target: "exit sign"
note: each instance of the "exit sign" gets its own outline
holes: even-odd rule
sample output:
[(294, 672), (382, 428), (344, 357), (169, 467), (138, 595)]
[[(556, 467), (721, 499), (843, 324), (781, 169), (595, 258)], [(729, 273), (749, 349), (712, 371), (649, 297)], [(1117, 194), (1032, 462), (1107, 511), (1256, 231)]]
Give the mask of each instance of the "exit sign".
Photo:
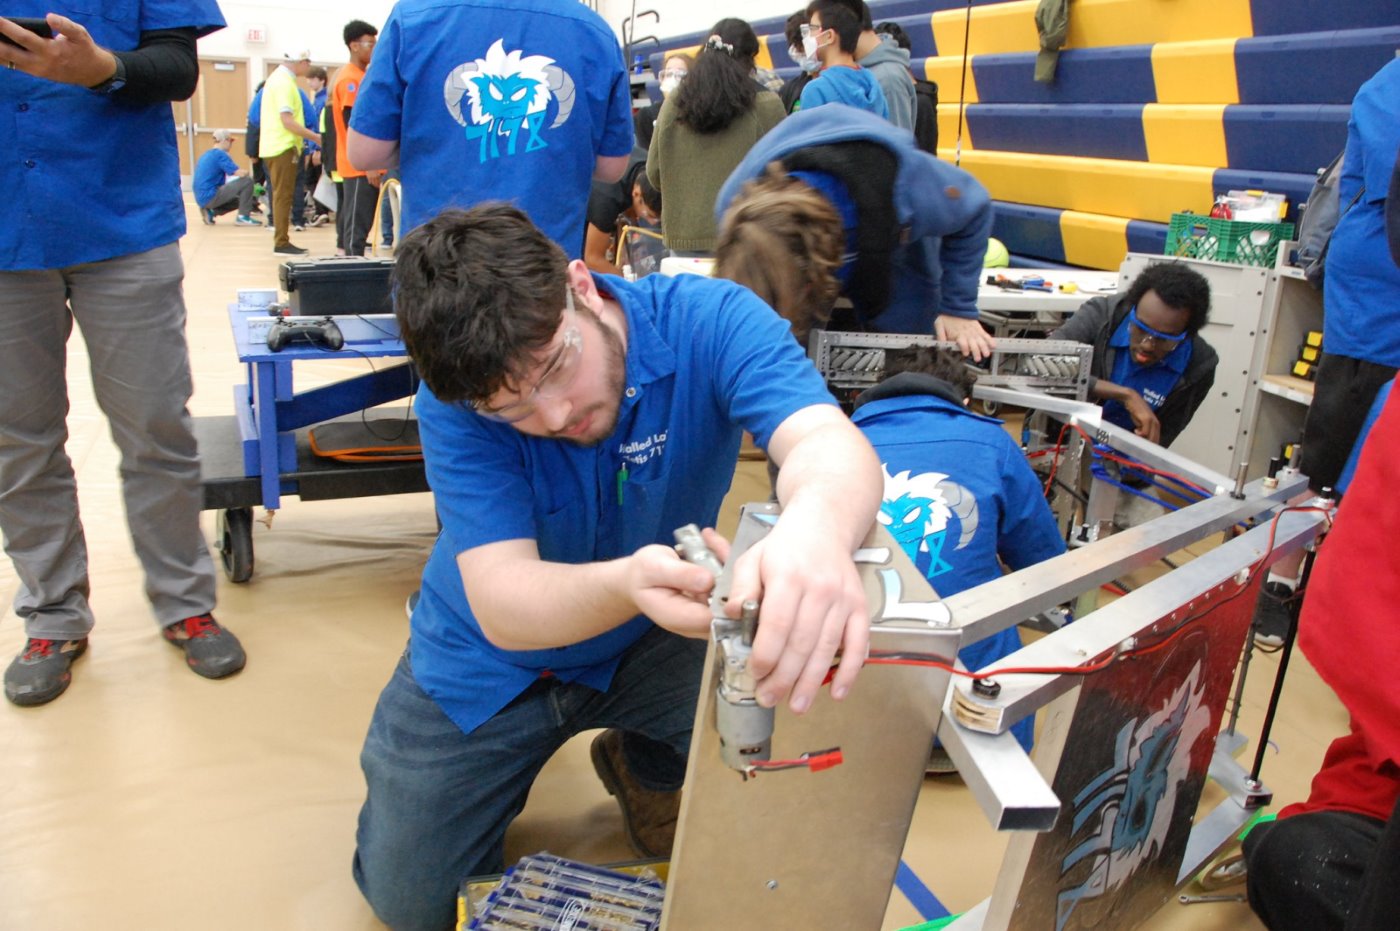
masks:
[(251, 44), (261, 44), (266, 42), (266, 27), (261, 25), (246, 27), (246, 41)]

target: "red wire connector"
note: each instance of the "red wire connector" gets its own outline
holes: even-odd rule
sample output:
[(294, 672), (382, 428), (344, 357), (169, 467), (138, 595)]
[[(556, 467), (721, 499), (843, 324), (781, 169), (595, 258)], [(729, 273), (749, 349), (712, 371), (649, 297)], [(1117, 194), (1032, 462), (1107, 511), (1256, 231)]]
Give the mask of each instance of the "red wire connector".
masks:
[(796, 759), (756, 761), (749, 765), (749, 774), (755, 775), (760, 772), (769, 771), (779, 771), (803, 768), (816, 772), (832, 768), (844, 762), (843, 756), (839, 747), (804, 753)]

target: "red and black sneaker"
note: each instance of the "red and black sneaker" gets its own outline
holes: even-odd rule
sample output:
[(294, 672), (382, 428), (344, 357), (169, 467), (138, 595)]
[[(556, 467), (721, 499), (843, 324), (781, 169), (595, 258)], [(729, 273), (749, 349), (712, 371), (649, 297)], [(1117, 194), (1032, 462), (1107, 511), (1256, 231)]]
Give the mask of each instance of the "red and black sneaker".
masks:
[(9, 701), (19, 706), (33, 706), (47, 703), (62, 694), (71, 682), (71, 664), (87, 649), (88, 639), (86, 637), (76, 640), (59, 640), (30, 638), (24, 651), (11, 662), (4, 675), (4, 692)]
[(165, 640), (185, 651), (187, 663), (194, 672), (206, 678), (217, 679), (231, 675), (241, 670), (246, 665), (246, 655), (235, 635), (218, 624), (211, 614), (206, 613), (177, 622), (164, 628), (162, 632)]

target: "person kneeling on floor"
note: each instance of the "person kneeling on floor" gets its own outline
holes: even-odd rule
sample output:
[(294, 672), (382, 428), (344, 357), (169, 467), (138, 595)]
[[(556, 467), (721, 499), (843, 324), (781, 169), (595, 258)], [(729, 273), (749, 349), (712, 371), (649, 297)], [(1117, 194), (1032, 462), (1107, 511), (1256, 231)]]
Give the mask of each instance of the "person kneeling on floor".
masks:
[(234, 140), (232, 132), (226, 129), (216, 129), (213, 134), (214, 146), (203, 154), (196, 165), (192, 185), (196, 202), (200, 209), (200, 217), (206, 225), (213, 225), (216, 217), (237, 209), (236, 225), (261, 226), (260, 222), (251, 217), (254, 200), (254, 183), (247, 170), (239, 167), (229, 154)]
[[(495, 203), (443, 213), (409, 233), (396, 252), (395, 303), (401, 334), (423, 381), (416, 400), (425, 465), (443, 527), (424, 572), (407, 648), (375, 708), (361, 758), (369, 792), (359, 818), (353, 876), (379, 917), (397, 930), (452, 926), (458, 885), (468, 876), (502, 871), (504, 836), (546, 760), (577, 732), (610, 727), (593, 743), (593, 764), (622, 807), (629, 838), (643, 856), (669, 853), (710, 624), (710, 572), (681, 560), (671, 544), (675, 527), (713, 524), (731, 481), (744, 429), (780, 464), (777, 491), (784, 508), (771, 533), (736, 562), (728, 606), (735, 617), (742, 601), (765, 593), (753, 656), (760, 703), (806, 711), (841, 648), (831, 696), (845, 697), (867, 652), (869, 625), (866, 599), (852, 556), (874, 522), (880, 499), (880, 466), (869, 444), (841, 413), (780, 317), (749, 292), (726, 281), (652, 275), (636, 283), (589, 273), (512, 206)], [(728, 544), (711, 530), (706, 539), (724, 559)]]

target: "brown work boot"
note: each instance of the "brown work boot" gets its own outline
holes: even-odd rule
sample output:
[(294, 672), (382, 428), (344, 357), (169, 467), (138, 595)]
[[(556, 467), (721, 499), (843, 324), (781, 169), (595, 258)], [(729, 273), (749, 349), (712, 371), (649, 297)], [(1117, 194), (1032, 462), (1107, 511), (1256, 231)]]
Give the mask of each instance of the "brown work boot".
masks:
[(590, 752), (595, 771), (610, 795), (616, 798), (620, 806), (628, 841), (637, 855), (646, 858), (669, 857), (674, 840), (681, 794), (680, 790), (666, 792), (648, 789), (638, 783), (626, 767), (622, 750), (622, 731), (609, 728), (592, 741)]

